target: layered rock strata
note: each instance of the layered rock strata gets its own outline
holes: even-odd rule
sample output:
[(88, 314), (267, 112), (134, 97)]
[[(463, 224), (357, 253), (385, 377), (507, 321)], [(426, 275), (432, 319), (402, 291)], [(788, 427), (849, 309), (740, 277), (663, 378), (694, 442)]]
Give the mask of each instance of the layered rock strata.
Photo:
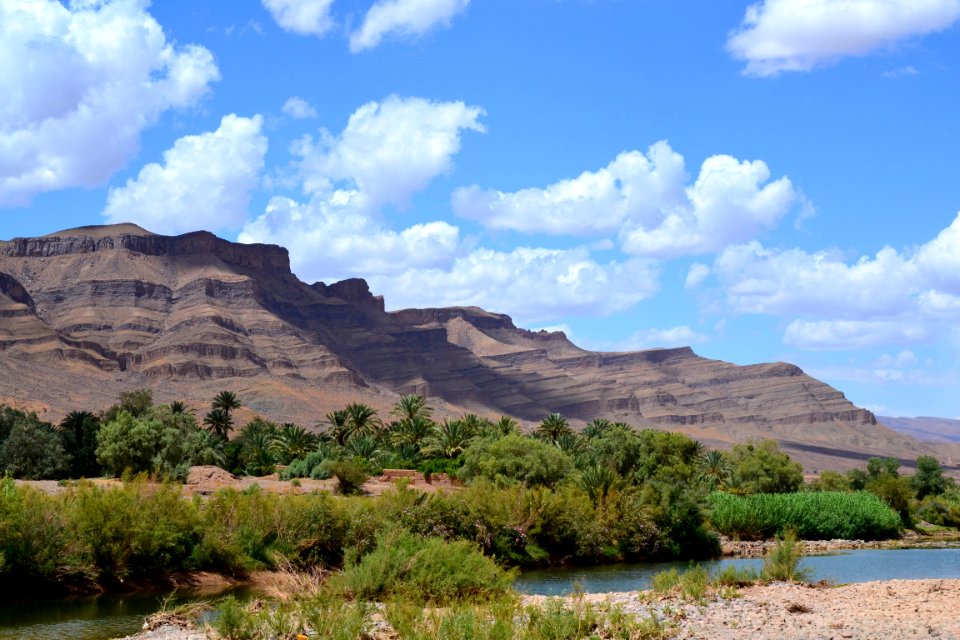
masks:
[(741, 366), (700, 357), (688, 348), (598, 354), (580, 349), (559, 332), (532, 332), (517, 328), (509, 317), (475, 308), (413, 309), (389, 312), (362, 279), (308, 285), (291, 274), (287, 251), (278, 246), (233, 244), (204, 231), (167, 238), (128, 224), (74, 229), (38, 238), (19, 238), (0, 243), (0, 401), (40, 408), (53, 420), (71, 409), (97, 409), (111, 402), (120, 391), (145, 386), (154, 387), (158, 400), (185, 399), (200, 409), (221, 388), (238, 391), (250, 410), (280, 420), (315, 425), (325, 413), (350, 401), (364, 401), (384, 410), (404, 393), (426, 394), (442, 416), (468, 410), (488, 415), (507, 414), (529, 423), (556, 411), (579, 423), (598, 417), (687, 432), (709, 444), (724, 444), (749, 438), (774, 437), (807, 462), (819, 466), (848, 466), (873, 453), (912, 459), (926, 447), (879, 424), (870, 412), (853, 406), (843, 394), (786, 363)]

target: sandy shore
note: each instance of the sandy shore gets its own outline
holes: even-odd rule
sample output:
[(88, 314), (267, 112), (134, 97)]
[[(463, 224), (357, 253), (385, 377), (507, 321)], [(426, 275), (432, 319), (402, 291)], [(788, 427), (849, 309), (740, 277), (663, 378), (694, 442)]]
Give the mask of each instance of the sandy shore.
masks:
[[(684, 602), (675, 598), (657, 598), (649, 592), (633, 592), (587, 595), (590, 602), (620, 604), (626, 611), (646, 616), (652, 613), (668, 621), (677, 640), (781, 640), (786, 639), (809, 640), (875, 640), (920, 639), (960, 640), (960, 580), (896, 580), (838, 586), (804, 585), (778, 583), (741, 589), (739, 598), (713, 599), (701, 604)], [(166, 625), (123, 640), (201, 640), (206, 637), (202, 632)], [(527, 603), (543, 602), (544, 597), (525, 597)]]

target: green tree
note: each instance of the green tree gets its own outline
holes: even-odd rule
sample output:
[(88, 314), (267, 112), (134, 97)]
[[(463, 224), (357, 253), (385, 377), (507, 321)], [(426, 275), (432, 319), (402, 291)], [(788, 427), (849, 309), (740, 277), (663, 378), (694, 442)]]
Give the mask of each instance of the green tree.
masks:
[(501, 415), (497, 421), (491, 423), (489, 430), (493, 433), (499, 436), (514, 435), (520, 434), (520, 429), (519, 424), (516, 420), (509, 416)]
[(118, 402), (107, 409), (103, 414), (100, 419), (103, 424), (114, 420), (121, 411), (125, 411), (135, 417), (139, 417), (146, 414), (153, 407), (153, 399), (152, 390), (148, 389), (139, 389), (134, 391), (124, 392), (119, 395)]
[(8, 435), (0, 447), (0, 474), (7, 473), (17, 478), (36, 480), (64, 478), (69, 472), (69, 458), (64, 450), (61, 437), (49, 424), (38, 420), (34, 414), (30, 414), (14, 421)]
[(297, 424), (285, 423), (280, 428), (276, 435), (274, 446), (277, 459), (280, 464), (289, 464), (292, 460), (305, 457), (310, 452), (316, 450), (319, 443), (318, 437)]
[(534, 432), (535, 436), (545, 441), (553, 443), (557, 441), (564, 434), (572, 433), (572, 430), (567, 420), (560, 413), (552, 413), (543, 418)]
[(126, 410), (120, 410), (115, 419), (108, 422), (102, 426), (98, 437), (97, 458), (104, 471), (116, 477), (121, 475), (127, 470), (136, 473), (151, 470), (153, 459), (159, 450), (162, 428), (162, 424), (154, 418), (149, 416), (136, 417)]
[(496, 439), (482, 439), (472, 444), (464, 453), (464, 465), (460, 472), (460, 477), (467, 480), (479, 477), (485, 477), (492, 480), (512, 480), (521, 482), (529, 486), (541, 485), (554, 486), (573, 471), (573, 462), (571, 458), (553, 445), (528, 437), (517, 435), (511, 435)]
[(423, 453), (429, 457), (435, 457), (451, 459), (458, 457), (463, 453), (477, 434), (475, 427), (469, 422), (461, 420), (445, 420), (441, 423), (435, 424), (427, 440)]
[(851, 490), (851, 483), (849, 478), (836, 471), (829, 470), (825, 470), (820, 473), (819, 477), (810, 483), (809, 488), (812, 491), (846, 492)]
[(86, 411), (72, 411), (63, 418), (59, 425), (59, 429), (63, 439), (64, 448), (70, 459), (70, 473), (73, 478), (92, 478), (100, 475), (101, 469), (96, 457), (97, 439), (100, 428), (100, 420), (93, 414)]
[(947, 481), (943, 474), (943, 470), (936, 458), (929, 456), (920, 456), (917, 460), (917, 470), (911, 480), (911, 484), (916, 493), (916, 499), (922, 500), (929, 495), (941, 495), (947, 490)]
[(430, 419), (434, 408), (429, 406), (422, 395), (411, 395), (403, 395), (394, 406), (390, 413), (398, 418), (400, 421), (407, 420), (411, 421), (418, 418), (425, 419)]
[(323, 438), (334, 442), (341, 447), (345, 445), (346, 441), (350, 434), (348, 426), (348, 415), (346, 409), (340, 409), (326, 414), (326, 424), (321, 436)]
[(105, 472), (117, 477), (128, 470), (134, 473), (148, 472), (164, 478), (184, 479), (190, 466), (198, 464), (223, 464), (219, 439), (200, 430), (191, 414), (174, 413), (166, 406), (153, 408), (146, 414), (136, 417), (122, 409), (114, 420), (103, 425), (98, 435), (97, 458)]
[(219, 409), (229, 414), (243, 406), (234, 392), (224, 390), (217, 394), (212, 402), (211, 407), (213, 409)]
[(355, 436), (376, 435), (382, 427), (382, 423), (377, 414), (377, 411), (368, 405), (361, 403), (351, 403), (345, 407), (346, 419), (346, 425), (347, 438)]
[(868, 459), (866, 471), (868, 478), (872, 480), (886, 476), (893, 477), (899, 477), (900, 460), (890, 457), (882, 458), (876, 457), (872, 457)]
[(723, 451), (717, 450), (711, 450), (704, 455), (701, 467), (701, 471), (703, 475), (714, 489), (721, 489), (728, 482), (732, 474), (732, 467), (726, 455)]
[(803, 481), (803, 473), (802, 466), (780, 450), (778, 444), (771, 439), (758, 442), (751, 442), (734, 445), (731, 455), (732, 475), (741, 493), (749, 494), (756, 493), (788, 493), (798, 491)]
[(586, 424), (581, 434), (588, 439), (593, 439), (601, 436), (613, 425), (609, 420), (601, 418), (597, 418)]
[(229, 412), (221, 408), (214, 408), (205, 415), (203, 422), (207, 430), (213, 435), (223, 441), (227, 441), (229, 437), (229, 433), (233, 430), (233, 419)]

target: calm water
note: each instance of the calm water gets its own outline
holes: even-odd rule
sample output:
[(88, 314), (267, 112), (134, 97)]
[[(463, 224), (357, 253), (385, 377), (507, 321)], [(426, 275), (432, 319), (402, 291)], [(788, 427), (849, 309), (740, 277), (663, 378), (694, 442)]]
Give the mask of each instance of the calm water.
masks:
[[(839, 583), (861, 582), (896, 579), (960, 578), (960, 549), (904, 549), (900, 550), (856, 550), (825, 556), (811, 556), (803, 559), (802, 565), (811, 569), (811, 580), (824, 579)], [(571, 592), (575, 583), (588, 593), (631, 591), (651, 588), (652, 575), (675, 566), (682, 571), (689, 563), (649, 563), (585, 568), (548, 569), (524, 572), (514, 584), (519, 592), (534, 595), (563, 595)], [(762, 565), (761, 559), (727, 559), (699, 563), (712, 571), (729, 564), (737, 566), (751, 566), (758, 570)]]
[[(0, 602), (0, 640), (107, 640), (135, 633), (140, 630), (145, 616), (159, 609), (163, 596), (135, 595), (59, 600)], [(825, 579), (840, 583), (895, 579), (960, 578), (960, 549), (910, 549), (906, 550), (858, 550), (827, 556), (804, 557), (803, 564), (811, 569), (813, 580)], [(516, 589), (528, 594), (559, 595), (570, 593), (577, 582), (587, 592), (605, 592), (628, 591), (649, 588), (653, 574), (671, 567), (686, 568), (689, 563), (657, 563), (586, 568), (543, 570), (524, 572), (516, 582)], [(727, 564), (760, 567), (762, 560), (722, 560), (702, 563), (706, 567), (715, 570)], [(245, 591), (234, 591), (239, 598), (248, 595)]]
[[(93, 598), (83, 598), (7, 601), (0, 602), (0, 640), (104, 640), (118, 638), (138, 632), (142, 627), (146, 616), (159, 610), (165, 594), (137, 595), (110, 595)], [(181, 597), (170, 600), (174, 603), (194, 602), (200, 598)], [(250, 595), (243, 588), (231, 592), (241, 599)]]

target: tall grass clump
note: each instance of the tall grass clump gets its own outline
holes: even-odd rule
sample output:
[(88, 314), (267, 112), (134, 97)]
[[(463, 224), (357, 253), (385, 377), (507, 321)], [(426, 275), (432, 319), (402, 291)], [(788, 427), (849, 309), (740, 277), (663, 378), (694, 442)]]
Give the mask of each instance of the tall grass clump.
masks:
[(796, 582), (806, 580), (809, 574), (809, 568), (800, 568), (800, 561), (803, 550), (802, 543), (798, 542), (795, 532), (788, 530), (778, 539), (776, 544), (765, 557), (761, 575), (762, 579), (772, 581), (787, 581)]
[(344, 570), (331, 579), (333, 588), (350, 597), (362, 600), (371, 600), (402, 596), (411, 599), (441, 604), (464, 599), (488, 599), (508, 593), (513, 580), (513, 573), (498, 566), (493, 560), (484, 556), (476, 545), (463, 540), (450, 542), (437, 538), (424, 538), (405, 531), (379, 532), (376, 546), (373, 551), (359, 558), (348, 558)]
[(897, 536), (901, 525), (900, 517), (877, 496), (868, 492), (809, 492), (785, 494), (757, 494), (746, 496), (737, 496), (716, 491), (709, 499), (712, 510), (712, 523), (720, 533), (738, 539), (768, 539), (792, 529), (798, 538), (806, 540), (831, 539), (859, 539), (868, 540), (889, 539)]

